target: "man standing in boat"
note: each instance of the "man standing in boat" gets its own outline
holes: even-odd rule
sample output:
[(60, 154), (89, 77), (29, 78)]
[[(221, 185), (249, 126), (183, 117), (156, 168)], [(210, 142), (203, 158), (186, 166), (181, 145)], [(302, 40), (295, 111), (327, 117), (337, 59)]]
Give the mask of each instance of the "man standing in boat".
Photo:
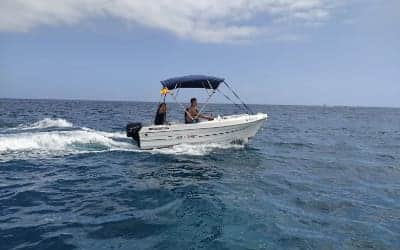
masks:
[(191, 104), (185, 111), (185, 123), (195, 123), (199, 122), (199, 118), (206, 119), (210, 121), (214, 119), (213, 118), (199, 113), (197, 107), (197, 99), (195, 98), (191, 98), (190, 102)]

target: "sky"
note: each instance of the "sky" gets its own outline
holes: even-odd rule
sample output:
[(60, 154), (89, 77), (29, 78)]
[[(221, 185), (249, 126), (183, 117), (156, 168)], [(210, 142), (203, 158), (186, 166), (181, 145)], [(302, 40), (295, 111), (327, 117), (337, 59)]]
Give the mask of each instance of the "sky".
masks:
[[(206, 0), (161, 0), (155, 1), (111, 0), (0, 0), (0, 98), (36, 98), (110, 100), (159, 101), (160, 80), (172, 77), (191, 74), (203, 74), (223, 77), (232, 85), (246, 102), (262, 104), (380, 106), (400, 107), (400, 0), (394, 0)], [(214, 101), (225, 102), (220, 95)]]

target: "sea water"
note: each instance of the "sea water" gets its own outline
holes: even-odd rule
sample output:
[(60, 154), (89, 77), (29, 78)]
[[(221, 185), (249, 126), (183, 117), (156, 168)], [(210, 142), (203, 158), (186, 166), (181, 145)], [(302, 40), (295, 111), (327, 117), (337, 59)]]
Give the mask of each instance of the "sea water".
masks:
[[(129, 122), (152, 122), (157, 103), (84, 101), (30, 100), (14, 100), (2, 99), (0, 103), (0, 249), (270, 249), (400, 249), (400, 108), (376, 108), (252, 105), (253, 111), (268, 113), (269, 117), (263, 127), (247, 146), (221, 145), (182, 145), (167, 149), (141, 150), (125, 135), (124, 127)], [(215, 114), (231, 114), (242, 112), (232, 105), (212, 104), (207, 111)], [(176, 104), (168, 104), (169, 121), (183, 121), (183, 113)]]

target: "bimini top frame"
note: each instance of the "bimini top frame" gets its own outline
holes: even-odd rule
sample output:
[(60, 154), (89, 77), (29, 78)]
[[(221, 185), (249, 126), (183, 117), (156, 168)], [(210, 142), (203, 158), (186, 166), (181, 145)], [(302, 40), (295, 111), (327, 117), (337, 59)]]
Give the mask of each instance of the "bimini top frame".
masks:
[[(160, 93), (164, 98), (165, 103), (165, 98), (168, 93), (172, 96), (176, 103), (180, 105), (189, 116), (192, 117), (188, 113), (183, 105), (179, 103), (176, 97), (178, 93), (173, 93), (174, 91), (169, 92), (176, 89), (178, 90), (181, 88), (202, 88), (207, 91), (208, 97), (206, 101), (203, 106), (198, 113), (201, 113), (217, 90), (227, 99), (235, 105), (240, 108), (244, 108), (245, 111), (251, 114), (253, 114), (252, 110), (247, 106), (232, 88), (225, 80), (224, 78), (214, 77), (215, 76), (195, 75), (190, 75), (186, 76), (178, 77), (168, 79), (161, 81), (163, 88)], [(223, 82), (226, 86), (232, 93), (241, 103), (243, 105), (239, 105), (232, 100), (229, 96), (224, 93), (218, 88)], [(206, 90), (211, 89), (211, 94)], [(192, 118), (193, 119), (197, 119), (197, 116)]]

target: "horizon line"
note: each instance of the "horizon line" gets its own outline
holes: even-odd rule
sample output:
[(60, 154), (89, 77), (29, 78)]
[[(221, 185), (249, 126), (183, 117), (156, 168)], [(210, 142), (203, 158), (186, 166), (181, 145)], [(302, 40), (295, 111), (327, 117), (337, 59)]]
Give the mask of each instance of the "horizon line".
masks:
[[(60, 101), (76, 101), (109, 102), (132, 102), (153, 103), (157, 103), (157, 101), (130, 100), (112, 99), (90, 99), (68, 98), (29, 98), (17, 97), (19, 98), (11, 97), (0, 97), (0, 100), (37, 100)], [(256, 105), (279, 106), (298, 106), (321, 107), (325, 107), (329, 108), (338, 107), (364, 108), (384, 108), (399, 109), (400, 106), (376, 106), (358, 105), (328, 104), (279, 104), (263, 103), (265, 104), (259, 103), (245, 103), (251, 105)], [(210, 102), (208, 103), (210, 104), (235, 105), (232, 103)], [(169, 102), (172, 103), (177, 103), (175, 102)]]

